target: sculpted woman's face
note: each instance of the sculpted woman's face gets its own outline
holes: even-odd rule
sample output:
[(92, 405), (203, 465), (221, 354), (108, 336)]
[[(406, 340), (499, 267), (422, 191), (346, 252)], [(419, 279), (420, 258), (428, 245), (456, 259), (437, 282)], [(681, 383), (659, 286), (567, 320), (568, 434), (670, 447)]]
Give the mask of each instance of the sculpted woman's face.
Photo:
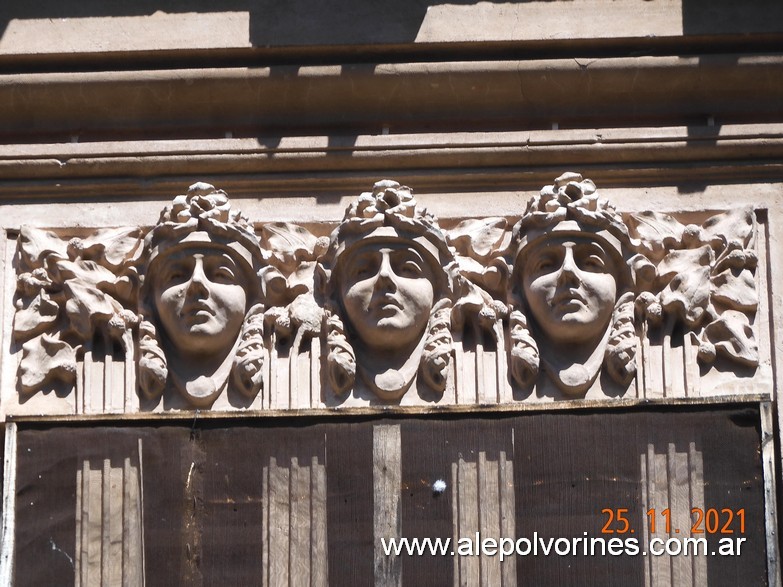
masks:
[(154, 277), (153, 293), (158, 317), (168, 338), (181, 355), (188, 355), (208, 357), (222, 355), (231, 349), (239, 334), (244, 318), (247, 300), (245, 288), (241, 282), (243, 277), (241, 269), (228, 253), (213, 247), (195, 247), (180, 250), (161, 260)]
[(617, 297), (617, 266), (613, 258), (593, 239), (577, 236), (566, 236), (549, 239), (534, 247), (528, 255), (523, 268), (523, 290), (534, 320), (549, 339), (557, 343), (585, 343), (603, 335), (611, 319)]
[(373, 349), (393, 352), (409, 348), (418, 342), (426, 329), (434, 302), (433, 271), (430, 265), (417, 250), (404, 243), (374, 243), (358, 247), (349, 253), (342, 266), (342, 271), (339, 277), (340, 295), (348, 320), (364, 344)]

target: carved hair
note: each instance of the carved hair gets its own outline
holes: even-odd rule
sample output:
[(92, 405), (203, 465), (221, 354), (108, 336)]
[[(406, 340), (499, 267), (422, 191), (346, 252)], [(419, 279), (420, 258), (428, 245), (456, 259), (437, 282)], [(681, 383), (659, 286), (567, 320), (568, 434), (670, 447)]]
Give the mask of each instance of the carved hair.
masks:
[(328, 375), (329, 381), (333, 389), (338, 395), (342, 395), (352, 388), (355, 382), (356, 366), (356, 360), (355, 353), (347, 337), (344, 324), (338, 313), (334, 311), (334, 307), (330, 305), (325, 313)]
[(257, 304), (250, 309), (246, 315), (242, 328), (239, 344), (233, 361), (231, 374), (232, 380), (237, 389), (249, 397), (253, 397), (261, 390), (263, 382), (263, 374), (262, 370), (265, 355), (264, 348), (264, 312), (265, 308), (263, 304)]
[[(440, 307), (433, 308), (427, 328), (419, 372), (429, 387), (441, 394), (445, 389), (447, 372), (451, 362), (453, 340), (450, 327), (451, 319), (451, 300), (441, 300)], [(355, 383), (356, 369), (356, 356), (348, 337), (344, 323), (332, 305), (327, 308), (326, 319), (327, 371), (330, 384), (335, 392), (341, 396), (351, 389)]]
[(637, 336), (634, 324), (634, 303), (635, 297), (632, 292), (627, 292), (620, 297), (615, 306), (612, 321), (612, 326), (605, 353), (604, 364), (607, 368), (612, 379), (624, 386), (629, 385), (636, 374), (636, 364), (635, 360), (637, 347)]
[[(250, 397), (254, 396), (262, 387), (262, 370), (264, 358), (263, 314), (265, 308), (261, 303), (250, 308), (245, 317), (236, 354), (232, 363), (231, 379), (239, 391)], [(159, 397), (164, 391), (168, 375), (168, 367), (159, 334), (153, 320), (148, 317), (148, 312), (145, 308), (139, 326), (139, 348), (140, 354), (138, 363), (139, 387), (147, 398), (152, 399)]]
[(147, 318), (143, 312), (139, 327), (139, 348), (140, 354), (138, 362), (138, 368), (139, 386), (144, 395), (149, 399), (157, 398), (163, 393), (168, 375), (167, 361), (158, 336), (157, 330), (153, 322)]
[(513, 310), (509, 316), (511, 345), (510, 358), (510, 371), (513, 379), (521, 388), (528, 388), (535, 383), (539, 370), (539, 350), (535, 340), (530, 332), (526, 315), (520, 310)]
[[(561, 230), (563, 234), (578, 232), (592, 237), (616, 260), (619, 273), (616, 277), (619, 297), (615, 303), (609, 336), (604, 356), (604, 364), (613, 380), (622, 385), (628, 385), (636, 374), (635, 360), (637, 339), (634, 323), (635, 267), (643, 265), (644, 257), (637, 253), (639, 243), (633, 240), (622, 217), (608, 201), (599, 197), (594, 183), (578, 174), (566, 173), (556, 179), (553, 185), (544, 187), (539, 195), (531, 199), (522, 218), (514, 228), (514, 266), (512, 283), (519, 288), (527, 250)], [(511, 372), (515, 382), (524, 387), (531, 385), (537, 376), (539, 360), (537, 345), (531, 335), (525, 314), (519, 309), (511, 313)], [(522, 290), (516, 288), (514, 294), (517, 308), (526, 307)]]
[[(144, 395), (151, 399), (159, 397), (164, 391), (169, 371), (153, 308), (154, 304), (150, 299), (156, 266), (168, 255), (184, 247), (194, 245), (214, 247), (229, 253), (249, 277), (243, 285), (246, 291), (248, 305), (257, 302), (261, 292), (257, 275), (267, 260), (249, 221), (237, 210), (232, 208), (225, 192), (205, 183), (197, 183), (190, 186), (187, 194), (176, 196), (171, 204), (164, 209), (158, 222), (145, 237), (146, 264), (141, 290), (138, 363), (139, 385)], [(231, 380), (242, 393), (252, 396), (260, 390), (262, 383), (262, 369), (264, 357), (263, 320), (264, 305), (255, 303), (246, 313), (231, 370)]]
[(433, 308), (428, 325), (420, 367), (420, 372), (427, 384), (434, 390), (441, 394), (445, 389), (448, 369), (450, 365), (453, 345), (453, 340), (451, 332), (451, 301), (445, 298)]
[(329, 250), (320, 260), (318, 273), (321, 284), (319, 294), (325, 297), (326, 317), (327, 372), (330, 384), (339, 396), (353, 387), (356, 374), (356, 355), (350, 340), (349, 332), (343, 320), (345, 316), (337, 291), (337, 283), (346, 252), (354, 247), (363, 245), (369, 239), (399, 239), (410, 242), (433, 268), (435, 301), (427, 325), (419, 372), (426, 384), (438, 392), (445, 390), (447, 370), (450, 364), (453, 343), (450, 329), (452, 300), (459, 277), (459, 269), (454, 253), (439, 225), (436, 217), (418, 205), (409, 188), (391, 180), (382, 180), (375, 184), (372, 191), (361, 194), (357, 200), (349, 206), (339, 227), (332, 234)]

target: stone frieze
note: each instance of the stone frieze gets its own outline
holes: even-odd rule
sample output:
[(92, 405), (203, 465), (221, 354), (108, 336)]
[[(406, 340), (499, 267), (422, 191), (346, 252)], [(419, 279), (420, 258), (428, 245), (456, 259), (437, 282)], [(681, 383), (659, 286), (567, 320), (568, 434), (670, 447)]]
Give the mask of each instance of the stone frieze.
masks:
[(728, 390), (755, 376), (759, 368), (757, 224), (754, 210), (740, 207), (692, 223), (661, 212), (622, 214), (600, 195), (592, 180), (566, 172), (509, 218), (470, 218), (443, 227), (406, 186), (390, 180), (379, 181), (350, 205), (329, 236), (284, 221), (254, 226), (218, 188), (199, 182), (173, 200), (152, 228), (128, 227), (70, 234), (23, 227), (18, 238), (13, 352), (18, 361), (16, 405), (5, 409), (19, 413), (55, 404), (62, 413), (124, 413), (190, 409), (246, 410), (412, 405), (466, 405), (711, 394), (728, 380)]

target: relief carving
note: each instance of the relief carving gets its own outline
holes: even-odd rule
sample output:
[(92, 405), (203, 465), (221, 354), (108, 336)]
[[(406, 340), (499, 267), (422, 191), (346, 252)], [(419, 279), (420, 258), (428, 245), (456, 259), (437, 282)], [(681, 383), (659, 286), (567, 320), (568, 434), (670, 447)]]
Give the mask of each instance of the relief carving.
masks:
[(438, 395), (445, 389), (452, 345), (450, 314), (458, 273), (457, 263), (436, 218), (425, 210), (419, 208), (409, 188), (388, 179), (375, 184), (372, 192), (363, 193), (346, 211), (343, 221), (332, 234), (329, 249), (320, 262), (321, 289), (327, 309), (327, 364), (329, 381), (336, 394), (345, 394), (355, 385), (357, 372), (374, 395), (384, 401), (398, 401), (412, 385), (420, 372), (424, 384)]
[(512, 377), (524, 389), (536, 382), (539, 370), (543, 369), (563, 393), (572, 397), (582, 396), (591, 387), (605, 365), (612, 379), (626, 387), (636, 374), (635, 359), (637, 340), (633, 322), (634, 290), (640, 273), (652, 270), (650, 263), (636, 252), (623, 219), (607, 201), (598, 197), (594, 183), (570, 172), (562, 176), (531, 200), (513, 232), (514, 257), (513, 262), (512, 291), (516, 298), (515, 308), (510, 317), (511, 346), (510, 367)]
[[(225, 193), (201, 182), (173, 200), (149, 232), (137, 227), (73, 232), (66, 236), (23, 226), (18, 237), (16, 311), (12, 336), (20, 359), (17, 382), (21, 404), (40, 390), (66, 397), (87, 378), (87, 360), (98, 349), (124, 362), (133, 401), (123, 409), (210, 408), (226, 390), (231, 407), (249, 407), (270, 377), (285, 395), (287, 380), (273, 377), (301, 352), (312, 367), (313, 394), (306, 405), (319, 408), (346, 402), (350, 391), (359, 403), (399, 403), (409, 390), (414, 402), (462, 403), (486, 400), (470, 392), (488, 371), (500, 390), (493, 402), (511, 401), (512, 383), (519, 399), (546, 388), (544, 395), (579, 399), (595, 388), (610, 397), (626, 395), (651, 347), (680, 344), (685, 362), (751, 376), (758, 365), (756, 218), (751, 208), (717, 214), (701, 224), (686, 224), (669, 214), (649, 212), (622, 215), (598, 193), (592, 180), (567, 172), (533, 198), (512, 230), (506, 218), (461, 219), (448, 230), (413, 198), (410, 188), (389, 180), (380, 181), (351, 204), (330, 237), (324, 236), (333, 225), (305, 227), (283, 222), (266, 223), (257, 234), (246, 218), (231, 206)], [(653, 376), (644, 385), (658, 386)]]
[(746, 206), (713, 216), (701, 225), (680, 223), (670, 215), (653, 212), (634, 214), (629, 217), (629, 226), (650, 259), (657, 262), (655, 278), (647, 291), (642, 292), (637, 300), (637, 310), (646, 320), (645, 326), (662, 328), (664, 335), (670, 335), (680, 323), (698, 347), (699, 362), (712, 363), (719, 357), (740, 365), (753, 368), (759, 365), (758, 347), (753, 330), (758, 302), (755, 280), (758, 259), (755, 252), (756, 218), (752, 209)]
[(261, 390), (264, 352), (261, 274), (266, 262), (257, 238), (245, 217), (231, 207), (225, 193), (208, 184), (198, 183), (191, 186), (187, 194), (176, 197), (171, 205), (164, 210), (158, 223), (145, 237), (146, 264), (141, 295), (141, 323), (139, 329), (139, 386), (147, 398), (154, 399), (163, 394), (169, 379), (191, 406), (209, 407), (226, 387), (230, 378), (238, 391), (251, 398)]
[(99, 338), (109, 346), (117, 343), (126, 354), (133, 348), (132, 331), (138, 321), (136, 313), (131, 310), (138, 280), (135, 264), (141, 253), (140, 228), (98, 230), (86, 236), (65, 240), (51, 232), (24, 226), (20, 232), (17, 259), (18, 276), (13, 337), (15, 343), (21, 345), (22, 355), (19, 366), (18, 387), (24, 399), (40, 390), (67, 393), (75, 383), (78, 357)]

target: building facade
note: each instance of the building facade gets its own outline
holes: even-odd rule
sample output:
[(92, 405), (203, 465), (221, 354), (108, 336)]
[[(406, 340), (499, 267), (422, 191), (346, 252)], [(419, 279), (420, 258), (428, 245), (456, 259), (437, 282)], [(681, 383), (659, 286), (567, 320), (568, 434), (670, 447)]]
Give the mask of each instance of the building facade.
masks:
[[(0, 7), (0, 242), (3, 250), (1, 412), (4, 440), (1, 583), (11, 585), (650, 585), (779, 585), (778, 496), (781, 436), (777, 396), (783, 175), (783, 7), (769, 0), (745, 4), (683, 0), (337, 3), (142, 3), (119, 10), (94, 1)], [(422, 554), (393, 547), (421, 540)]]

